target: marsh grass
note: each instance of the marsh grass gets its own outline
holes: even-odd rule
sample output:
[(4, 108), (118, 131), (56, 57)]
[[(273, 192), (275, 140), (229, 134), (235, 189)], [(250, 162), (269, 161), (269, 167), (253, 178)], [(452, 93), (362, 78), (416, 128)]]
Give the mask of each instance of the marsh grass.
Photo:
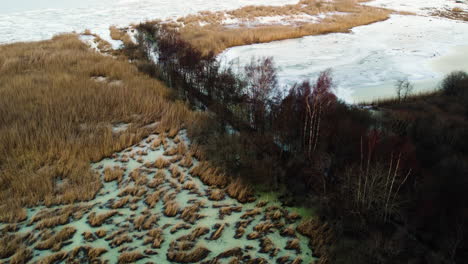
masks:
[[(124, 58), (104, 56), (92, 51), (73, 34), (57, 36), (47, 41), (28, 43), (20, 43), (0, 46), (0, 146), (0, 221), (7, 222), (22, 220), (26, 217), (23, 207), (41, 204), (50, 205), (88, 200), (94, 198), (101, 185), (100, 177), (90, 170), (90, 164), (138, 142), (154, 130), (145, 128), (146, 124), (158, 121), (158, 129), (165, 131), (173, 128), (178, 131), (188, 119), (192, 123), (196, 114), (190, 112), (184, 104), (171, 101), (171, 92), (159, 82), (141, 73)], [(117, 135), (112, 132), (112, 125), (119, 122), (132, 123), (132, 127)], [(91, 77), (102, 76), (110, 80), (121, 80), (122, 84), (118, 86), (95, 82)]]
[(139, 260), (145, 257), (144, 256), (142, 253), (141, 253), (137, 251), (134, 251), (130, 252), (125, 252), (121, 254), (118, 258), (118, 262), (119, 264), (128, 263), (134, 263)]
[(36, 249), (43, 250), (50, 249), (54, 251), (59, 251), (62, 247), (62, 243), (72, 238), (76, 231), (75, 227), (67, 226), (49, 238), (38, 243), (35, 247)]
[[(389, 17), (390, 11), (384, 9), (360, 5), (361, 1), (345, 0), (327, 1), (301, 0), (298, 4), (279, 6), (248, 6), (231, 11), (203, 12), (181, 18), (174, 22), (163, 22), (168, 26), (179, 30), (183, 39), (190, 43), (204, 54), (209, 54), (210, 52), (219, 53), (229, 47), (274, 41), (301, 37), (309, 35), (315, 35), (339, 32), (348, 32), (351, 28), (384, 20)], [(333, 14), (317, 23), (304, 21), (299, 23), (282, 24), (278, 23), (256, 25), (252, 26), (245, 22), (253, 21), (255, 18), (272, 16), (291, 17), (302, 15), (315, 16), (326, 13)], [(238, 20), (239, 24), (234, 27), (227, 27), (222, 23), (225, 18)], [(338, 14), (332, 13), (341, 12)]]

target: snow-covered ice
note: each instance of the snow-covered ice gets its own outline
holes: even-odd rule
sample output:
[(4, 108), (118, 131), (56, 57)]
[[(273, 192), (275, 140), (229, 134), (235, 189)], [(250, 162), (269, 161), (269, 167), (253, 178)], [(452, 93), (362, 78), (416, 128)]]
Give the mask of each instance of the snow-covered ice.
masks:
[[(443, 59), (446, 54), (459, 58), (464, 57), (465, 65), (455, 65), (462, 70), (468, 70), (468, 53), (461, 50), (458, 55), (453, 55), (454, 47), (468, 45), (468, 23), (435, 17), (392, 15), (390, 19), (369, 25), (354, 28), (351, 33), (340, 33), (316, 36), (231, 48), (220, 55), (220, 60), (227, 62), (238, 60), (239, 66), (249, 62), (252, 56), (272, 56), (280, 69), (279, 76), (281, 85), (289, 85), (295, 82), (311, 78), (316, 78), (320, 72), (328, 68), (332, 68), (337, 86), (337, 93), (340, 98), (351, 103), (359, 100), (391, 95), (394, 94), (393, 85), (396, 80), (406, 78), (416, 83), (416, 88), (434, 88), (435, 84), (447, 71), (447, 63)], [(446, 63), (446, 67), (440, 66)]]
[(216, 0), (107, 0), (17, 0), (13, 1), (2, 1), (0, 12), (0, 44), (22, 41), (31, 41), (47, 39), (58, 33), (75, 31), (80, 32), (88, 28), (94, 33), (100, 35), (103, 39), (110, 40), (109, 25), (126, 26), (132, 23), (136, 23), (148, 20), (162, 19), (187, 15), (206, 10), (215, 11), (233, 9), (248, 5), (276, 5), (295, 4), (298, 0), (238, 0), (234, 1), (228, 0), (221, 1)]
[(420, 15), (430, 15), (433, 11), (446, 9), (451, 10), (454, 8), (460, 8), (461, 10), (468, 11), (468, 0), (375, 0), (369, 2), (363, 3), (366, 5), (391, 9), (393, 10), (409, 12)]
[(317, 15), (302, 14), (296, 15), (284, 15), (268, 16), (264, 16), (247, 19), (241, 19), (229, 17), (225, 18), (221, 23), (226, 27), (241, 27), (239, 26), (248, 27), (253, 27), (269, 25), (300, 25), (306, 23), (319, 23), (326, 18), (338, 15), (346, 15), (346, 13), (340, 12), (329, 12), (327, 13), (321, 13)]

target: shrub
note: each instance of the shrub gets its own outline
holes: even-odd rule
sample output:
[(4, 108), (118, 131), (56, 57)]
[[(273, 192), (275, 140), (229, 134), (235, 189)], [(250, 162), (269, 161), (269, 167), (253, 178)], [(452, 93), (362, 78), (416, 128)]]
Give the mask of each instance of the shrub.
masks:
[(468, 88), (467, 84), (468, 80), (468, 75), (466, 72), (460, 71), (454, 71), (446, 76), (443, 80), (441, 86), (442, 91), (446, 95), (453, 96), (457, 96), (464, 95), (466, 92), (466, 88)]

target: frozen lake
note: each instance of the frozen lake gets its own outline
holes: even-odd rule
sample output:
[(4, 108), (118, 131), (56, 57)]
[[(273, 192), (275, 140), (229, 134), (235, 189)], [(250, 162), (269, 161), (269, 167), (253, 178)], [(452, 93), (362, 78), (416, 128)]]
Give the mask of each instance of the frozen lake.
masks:
[(414, 83), (417, 91), (434, 88), (443, 75), (453, 70), (468, 70), (468, 53), (465, 48), (468, 44), (468, 23), (440, 18), (423, 16), (413, 16), (393, 15), (389, 20), (373, 24), (354, 28), (351, 33), (341, 33), (307, 37), (261, 44), (237, 47), (229, 49), (220, 55), (220, 59), (226, 61), (236, 61), (241, 65), (249, 62), (252, 56), (272, 56), (280, 70), (279, 75), (280, 83), (285, 86), (307, 79), (315, 79), (320, 72), (328, 68), (332, 68), (337, 86), (337, 96), (350, 103), (382, 97), (395, 95), (393, 87), (396, 80), (407, 78)]
[[(442, 0), (415, 0), (410, 2), (402, 0), (375, 0), (364, 4), (415, 13), (419, 16), (394, 15), (387, 21), (354, 28), (350, 34), (332, 34), (232, 48), (222, 54), (221, 58), (228, 61), (238, 59), (241, 64), (247, 62), (253, 56), (273, 56), (280, 69), (280, 82), (284, 85), (310, 78), (315, 78), (323, 69), (332, 68), (337, 82), (337, 93), (340, 98), (348, 102), (353, 102), (394, 95), (393, 84), (398, 79), (407, 78), (415, 84), (417, 90), (433, 89), (444, 74), (452, 70), (468, 70), (468, 23), (430, 16), (433, 10), (457, 8), (468, 11), (468, 1)], [(182, 16), (205, 10), (220, 10), (233, 9), (247, 5), (280, 5), (297, 3), (299, 0), (242, 0), (236, 1), (194, 0), (189, 2), (180, 0), (81, 0), (19, 0), (15, 1), (4, 1), (0, 10), (0, 44), (21, 41), (31, 41), (47, 39), (58, 33), (75, 31), (79, 32), (88, 29), (109, 41), (109, 25), (125, 26), (142, 21)]]
[(205, 10), (218, 10), (233, 9), (248, 5), (280, 5), (297, 3), (297, 0), (238, 0), (234, 1), (226, 0), (222, 1), (216, 0), (108, 0), (83, 0), (79, 1), (73, 0), (18, 0), (14, 1), (2, 1), (0, 12), (0, 44), (16, 42), (48, 39), (58, 33), (76, 31), (80, 32), (85, 29), (89, 29), (109, 40), (109, 33), (108, 29), (110, 25), (126, 26), (130, 24), (150, 20), (181, 16)]

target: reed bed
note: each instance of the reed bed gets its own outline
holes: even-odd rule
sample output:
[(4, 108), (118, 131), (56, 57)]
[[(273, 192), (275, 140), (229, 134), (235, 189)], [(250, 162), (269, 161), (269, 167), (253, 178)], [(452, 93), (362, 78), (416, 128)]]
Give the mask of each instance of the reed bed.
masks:
[[(391, 11), (384, 9), (360, 5), (364, 1), (344, 0), (327, 1), (303, 0), (296, 4), (280, 6), (249, 6), (230, 11), (204, 12), (180, 18), (172, 22), (166, 21), (165, 24), (178, 29), (183, 39), (190, 43), (204, 54), (212, 52), (217, 54), (230, 47), (258, 43), (262, 43), (280, 40), (303, 37), (303, 36), (324, 34), (336, 32), (346, 32), (357, 26), (369, 24), (387, 19)], [(257, 18), (274, 16), (283, 17), (287, 20), (296, 16), (315, 16), (330, 13), (328, 17), (317, 23), (313, 21), (307, 21), (291, 22), (287, 24), (273, 23), (252, 25), (248, 23), (253, 21)], [(227, 19), (239, 22), (233, 26), (227, 26), (222, 22)]]
[[(175, 129), (179, 130), (187, 120), (193, 121), (195, 114), (189, 111), (184, 104), (171, 101), (171, 92), (159, 82), (141, 73), (124, 58), (112, 58), (92, 51), (73, 34), (58, 35), (51, 40), (39, 42), (21, 43), (0, 46), (0, 146), (0, 222), (10, 222), (25, 220), (26, 214), (24, 207), (40, 204), (50, 205), (68, 203), (93, 199), (102, 185), (99, 176), (90, 170), (90, 162), (95, 162), (117, 151), (133, 145), (152, 132), (144, 125), (159, 121), (158, 128), (166, 130)], [(132, 123), (132, 127), (121, 133), (112, 133), (112, 125), (120, 122)], [(92, 79), (99, 76), (105, 77), (109, 80), (119, 80), (121, 85), (112, 85)]]

